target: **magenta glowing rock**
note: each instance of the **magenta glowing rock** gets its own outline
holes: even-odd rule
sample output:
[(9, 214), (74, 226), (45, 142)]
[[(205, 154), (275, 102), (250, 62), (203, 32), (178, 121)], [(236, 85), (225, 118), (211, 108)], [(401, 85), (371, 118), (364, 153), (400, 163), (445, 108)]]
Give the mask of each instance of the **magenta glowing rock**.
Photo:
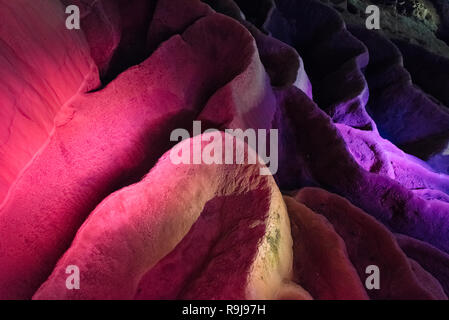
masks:
[[(89, 49), (81, 31), (70, 31), (65, 28), (64, 7), (56, 1), (34, 2), (19, 0), (17, 1), (1, 1), (0, 6), (0, 19), (2, 23), (0, 30), (0, 67), (1, 71), (0, 84), (0, 102), (0, 204), (4, 200), (9, 189), (23, 169), (45, 143), (54, 128), (54, 119), (63, 106), (76, 96), (99, 86), (98, 71), (89, 53)], [(48, 17), (45, 24), (40, 22), (43, 16)]]
[(80, 25), (83, 32), (89, 45), (91, 55), (98, 67), (101, 73), (106, 73), (113, 56), (119, 44), (122, 35), (120, 14), (118, 12), (117, 0), (101, 1), (90, 0), (86, 1), (78, 0), (62, 0), (66, 6), (71, 5), (75, 5), (79, 7), (80, 11), (81, 21)]
[[(243, 53), (249, 58), (254, 54), (255, 47), (249, 34), (239, 23), (220, 15), (212, 15), (199, 21), (185, 32), (182, 37), (176, 36), (166, 42), (146, 61), (122, 74), (103, 90), (78, 97), (66, 106), (48, 143), (34, 159), (16, 183), (0, 212), (0, 298), (28, 298), (46, 278), (55, 262), (70, 243), (76, 231), (90, 212), (103, 198), (116, 189), (141, 177), (170, 146), (169, 133), (177, 127), (191, 127), (191, 122), (211, 93), (234, 77), (246, 64)], [(215, 39), (211, 43), (204, 39)], [(228, 50), (215, 50), (224, 47)], [(223, 64), (216, 64), (217, 59)], [(216, 57), (218, 51), (222, 56)]]
[(146, 36), (155, 5), (156, 0), (77, 0), (73, 1), (69, 0), (61, 0), (66, 5), (76, 5), (80, 8), (81, 22), (81, 27), (89, 44), (91, 54), (99, 68), (103, 79), (109, 81), (115, 77), (130, 66), (141, 63), (147, 57)]
[[(310, 297), (304, 290), (290, 282), (292, 265), (292, 242), (287, 212), (281, 195), (272, 177), (260, 175), (261, 164), (226, 165), (220, 164), (207, 165), (173, 164), (168, 151), (142, 181), (110, 195), (94, 210), (78, 232), (70, 248), (61, 258), (52, 274), (34, 295), (33, 299), (129, 299), (133, 298), (172, 299), (176, 298), (199, 299), (254, 299), (284, 297), (284, 286), (290, 296), (292, 287), (296, 287), (298, 296)], [(189, 145), (191, 151), (197, 148), (203, 152), (210, 145), (230, 146), (234, 152), (242, 141), (222, 133), (211, 133), (181, 142)], [(68, 265), (78, 265), (81, 269), (82, 290), (67, 290), (64, 285), (66, 280), (65, 270)], [(244, 147), (246, 155), (255, 151)]]
[[(257, 2), (244, 0), (98, 0), (12, 1), (0, 0), (0, 221), (0, 299), (230, 299), (447, 299), (449, 236), (449, 109), (436, 100), (447, 102), (445, 60), (426, 53), (421, 47), (397, 42), (407, 62), (393, 43), (377, 33), (346, 26), (337, 12), (315, 0), (266, 0)], [(173, 164), (170, 135), (174, 129), (191, 129), (194, 120), (201, 121), (202, 128), (276, 131), (277, 141), (263, 138), (256, 143), (268, 142), (267, 153), (278, 158), (272, 176), (261, 176), (259, 170), (273, 164)], [(66, 30), (64, 5), (80, 5), (82, 30)], [(79, 266), (82, 290), (66, 290), (67, 266)], [(380, 267), (380, 290), (367, 290), (365, 281), (369, 264)], [(215, 134), (207, 133), (175, 145), (206, 147), (204, 139)], [(448, 27), (445, 11), (440, 32), (443, 38)], [(221, 132), (214, 143), (235, 138)], [(282, 196), (280, 190), (292, 196), (292, 190), (300, 190), (294, 198)], [(434, 73), (439, 85), (433, 86), (430, 71)]]

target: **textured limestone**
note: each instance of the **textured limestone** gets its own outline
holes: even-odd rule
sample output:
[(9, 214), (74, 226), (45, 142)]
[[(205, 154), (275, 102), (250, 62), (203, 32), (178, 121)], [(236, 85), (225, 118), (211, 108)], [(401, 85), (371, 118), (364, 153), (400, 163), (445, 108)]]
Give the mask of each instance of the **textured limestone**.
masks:
[(332, 117), (335, 122), (344, 123), (354, 127), (374, 130), (376, 126), (364, 108), (368, 98), (368, 87), (361, 70), (368, 64), (368, 52), (364, 45), (347, 31), (343, 21), (336, 12), (324, 5), (313, 0), (306, 0), (298, 2), (293, 0), (278, 0), (267, 27), (273, 36), (294, 47), (302, 57), (307, 67), (307, 72), (311, 80), (316, 103)]
[(291, 222), (293, 242), (294, 262), (293, 268), (294, 272), (294, 280), (307, 290), (316, 299), (323, 299), (327, 300), (336, 299), (342, 299), (361, 300), (368, 299), (367, 294), (359, 277), (356, 270), (349, 259), (345, 243), (325, 217), (314, 212), (294, 199), (285, 195), (284, 199), (286, 203)]
[[(62, 6), (36, 0), (29, 10), (23, 0), (12, 3), (0, 0), (0, 15), (6, 17), (6, 27), (0, 27), (1, 97), (8, 108), (0, 108), (5, 140), (0, 148), (0, 178), (7, 182), (0, 187), (11, 192), (0, 210), (0, 298), (30, 298), (53, 270), (52, 275), (34, 298), (222, 298), (365, 299), (365, 263), (379, 263), (388, 275), (379, 293), (370, 292), (371, 298), (447, 298), (446, 255), (449, 250), (449, 194), (448, 173), (447, 106), (437, 103), (446, 101), (445, 60), (411, 44), (395, 40), (397, 48), (381, 34), (351, 27), (349, 33), (337, 12), (363, 16), (354, 4), (362, 0), (331, 1), (328, 7), (313, 0), (278, 0), (276, 9), (271, 0), (252, 6), (253, 1), (211, 0), (145, 0), (77, 1), (82, 10), (82, 32), (57, 30), (65, 18)], [(192, 120), (201, 120), (203, 129), (279, 129), (279, 169), (274, 178), (256, 175), (254, 166), (174, 166), (165, 155), (155, 167), (156, 160), (172, 146), (169, 137), (172, 128), (192, 128)], [(293, 236), (293, 270), (290, 229), (279, 189), (292, 190), (314, 185), (343, 196), (356, 206), (324, 190), (304, 189), (300, 192), (311, 209), (286, 196)], [(64, 289), (67, 263), (79, 263), (87, 291), (75, 292)], [(49, 25), (41, 25), (41, 10), (50, 9)], [(398, 238), (400, 247), (387, 229), (415, 238)], [(98, 66), (105, 87), (99, 88)], [(435, 86), (429, 80), (433, 73), (438, 80)], [(17, 12), (17, 21), (6, 13)], [(270, 278), (268, 282), (257, 281), (258, 277)], [(11, 25), (19, 31), (14, 36)]]
[(421, 90), (413, 85), (410, 75), (403, 66), (401, 53), (393, 43), (378, 34), (359, 27), (352, 27), (351, 32), (364, 42), (370, 52), (370, 62), (365, 72), (370, 90), (370, 98), (367, 108), (375, 121), (381, 135), (395, 144), (405, 151), (425, 160), (443, 152), (449, 141), (449, 110), (444, 106)]
[(148, 52), (146, 46), (146, 38), (149, 25), (153, 15), (154, 8), (156, 4), (156, 0), (62, 0), (63, 4), (68, 5), (76, 5), (80, 8), (81, 18), (81, 28), (89, 44), (91, 54), (100, 69), (103, 82), (109, 82), (119, 74), (130, 66), (139, 64), (148, 57)]
[[(20, 173), (46, 141), (54, 127), (54, 119), (65, 103), (80, 93), (95, 89), (99, 84), (98, 71), (89, 53), (89, 49), (81, 31), (70, 31), (65, 28), (65, 14), (63, 6), (56, 1), (39, 1), (31, 2), (23, 0), (12, 1), (0, 1), (0, 19), (2, 23), (0, 30), (0, 68), (1, 72), (0, 83), (0, 204), (4, 200), (9, 189)], [(48, 16), (48, 21), (44, 25), (40, 20), (42, 16)]]
[[(381, 224), (361, 210), (353, 206), (345, 199), (320, 189), (307, 188), (301, 190), (294, 198), (303, 203), (312, 210), (325, 216), (345, 242), (349, 257), (361, 279), (367, 278), (365, 271), (368, 265), (376, 265), (380, 271), (380, 288), (376, 290), (366, 290), (372, 299), (447, 299), (439, 283), (416, 263), (410, 263), (406, 255), (402, 252), (393, 235)], [(429, 281), (422, 281), (426, 277)]]
[(447, 295), (449, 292), (449, 255), (426, 243), (404, 235), (397, 234), (396, 237), (398, 243), (401, 248), (407, 255), (409, 257), (415, 260), (438, 280)]
[(347, 148), (343, 139), (329, 118), (311, 101), (301, 91), (293, 89), (288, 92), (284, 91), (279, 98), (285, 109), (286, 121), (290, 123), (295, 139), (296, 149), (302, 159), (302, 164), (307, 167), (307, 171), (316, 183), (345, 197), (358, 207), (375, 217), (390, 229), (428, 242), (442, 250), (447, 252), (449, 248), (447, 244), (449, 240), (447, 214), (449, 207), (446, 203), (439, 201), (425, 201), (390, 178), (368, 172), (361, 168), (353, 158)]
[(387, 140), (380, 138), (379, 133), (355, 129), (342, 124), (336, 125), (344, 139), (351, 153), (361, 167), (370, 172), (377, 173), (385, 176), (397, 181), (407, 188), (413, 190), (431, 189), (449, 194), (449, 176), (433, 172), (429, 166), (422, 161), (405, 153)]
[[(146, 61), (122, 74), (103, 90), (82, 96), (71, 102), (48, 144), (39, 154), (16, 183), (10, 197), (0, 211), (0, 297), (5, 298), (29, 298), (47, 276), (62, 252), (66, 249), (83, 220), (103, 198), (116, 189), (140, 178), (170, 146), (170, 131), (180, 127), (191, 127), (191, 123), (211, 94), (245, 69), (255, 55), (255, 45), (250, 35), (239, 23), (220, 15), (213, 15), (201, 20), (183, 33), (183, 37), (177, 36), (166, 42)], [(204, 41), (213, 38), (212, 42)]]
[[(224, 165), (219, 164), (194, 166), (187, 164), (173, 165), (168, 151), (141, 182), (114, 193), (104, 200), (92, 213), (80, 229), (70, 248), (61, 259), (50, 277), (34, 295), (33, 299), (132, 299), (137, 292), (136, 298), (239, 299), (272, 299), (282, 295), (284, 283), (288, 283), (291, 276), (292, 262), (292, 242), (287, 212), (281, 195), (272, 177), (258, 174), (262, 164)], [(204, 150), (213, 138), (212, 146), (216, 144), (218, 138), (223, 146), (231, 141), (233, 150), (237, 150), (236, 144), (244, 144), (232, 136), (219, 133), (196, 136), (181, 143), (190, 145), (190, 150), (197, 148)], [(79, 290), (67, 290), (64, 286), (66, 265), (78, 265), (81, 269), (81, 281), (84, 287)], [(298, 295), (310, 296), (303, 290), (298, 290)], [(255, 151), (244, 148), (246, 155)]]

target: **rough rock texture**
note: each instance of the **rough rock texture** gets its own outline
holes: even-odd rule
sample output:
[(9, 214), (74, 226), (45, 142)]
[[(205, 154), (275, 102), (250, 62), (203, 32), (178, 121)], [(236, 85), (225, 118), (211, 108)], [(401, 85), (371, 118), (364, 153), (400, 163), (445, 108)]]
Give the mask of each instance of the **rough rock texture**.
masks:
[(356, 270), (349, 259), (345, 243), (326, 218), (312, 211), (291, 197), (284, 197), (291, 221), (292, 235), (294, 244), (293, 248), (294, 256), (294, 280), (299, 283), (316, 299), (359, 299), (363, 300), (368, 298), (364, 288), (359, 278)]
[(398, 244), (407, 256), (415, 260), (438, 280), (447, 295), (449, 292), (449, 255), (448, 255), (429, 245), (424, 242), (399, 234), (396, 236)]
[(449, 48), (447, 39), (448, 13), (449, 6), (445, 0), (367, 0), (321, 0), (335, 9), (341, 16), (348, 25), (355, 25), (364, 27), (367, 16), (369, 15), (365, 13), (366, 7), (373, 4), (378, 6), (380, 10), (380, 29), (378, 32), (383, 36), (392, 40), (398, 40), (421, 46), (434, 53), (449, 58)]
[[(242, 0), (115, 0), (80, 0), (82, 30), (66, 32), (63, 6), (67, 1), (0, 2), (0, 98), (3, 103), (0, 109), (0, 197), (9, 194), (0, 208), (0, 298), (73, 299), (123, 298), (130, 299), (348, 299), (446, 299), (449, 243), (449, 124), (445, 48), (443, 40), (447, 15), (439, 1), (417, 0), (380, 5), (387, 32), (360, 30), (365, 0), (331, 0), (325, 5), (317, 0), (269, 0), (257, 2)], [(177, 127), (190, 131), (194, 120), (201, 121), (202, 129), (252, 129), (277, 130), (278, 141), (261, 136), (252, 147), (264, 143), (271, 157), (265, 164), (175, 164), (166, 152), (176, 144), (169, 134)], [(78, 264), (81, 269), (81, 290), (65, 290), (66, 264)], [(366, 264), (377, 264), (380, 268), (381, 290), (365, 290)], [(393, 37), (392, 12), (419, 34)], [(176, 145), (172, 151), (198, 141), (209, 133)], [(269, 167), (273, 176), (261, 176), (257, 169)], [(296, 200), (282, 195), (299, 189)], [(395, 238), (391, 232), (404, 234)]]
[(365, 46), (347, 31), (343, 22), (335, 11), (313, 0), (304, 0), (299, 2), (292, 0), (276, 0), (277, 7), (272, 14), (271, 19), (267, 25), (267, 29), (277, 38), (295, 47), (304, 60), (310, 77), (316, 102), (332, 117), (335, 122), (344, 123), (359, 128), (374, 129), (375, 125), (365, 110), (365, 105), (368, 98), (368, 87), (361, 71), (368, 63), (368, 54)]
[[(345, 242), (349, 257), (361, 278), (366, 277), (365, 269), (370, 265), (376, 265), (382, 272), (380, 279), (380, 289), (367, 291), (372, 299), (447, 299), (441, 287), (436, 281), (416, 264), (409, 261), (396, 242), (394, 236), (381, 224), (361, 210), (353, 206), (345, 199), (320, 189), (306, 189), (301, 190), (294, 198), (303, 203), (312, 210), (325, 216)], [(431, 285), (422, 281), (423, 277), (433, 280)]]
[[(130, 299), (138, 292), (137, 298), (165, 298), (224, 299), (271, 299), (281, 293), (284, 281), (289, 281), (292, 265), (292, 248), (288, 217), (281, 195), (272, 177), (259, 175), (261, 164), (227, 165), (206, 165), (172, 164), (169, 151), (141, 182), (114, 193), (103, 201), (84, 223), (70, 248), (64, 255), (49, 278), (34, 295), (34, 299)], [(186, 140), (182, 144), (188, 144), (191, 150), (197, 148), (203, 152), (213, 137), (213, 145), (231, 143), (234, 151), (243, 143), (232, 136), (219, 133), (212, 133)], [(59, 284), (66, 278), (66, 265), (78, 265), (82, 270), (83, 290), (68, 290)], [(255, 152), (245, 147), (245, 154)], [(243, 209), (247, 214), (239, 214)], [(169, 256), (159, 261), (170, 252)]]
[[(405, 151), (415, 155), (424, 160), (428, 159), (434, 155), (443, 152), (449, 141), (449, 110), (430, 96), (413, 85), (409, 74), (402, 64), (402, 57), (399, 50), (388, 40), (373, 32), (354, 27), (350, 31), (364, 42), (370, 51), (370, 63), (365, 72), (369, 85), (371, 96), (367, 107), (376, 123), (380, 133), (385, 138), (396, 144)], [(401, 119), (400, 123), (393, 121), (393, 119)]]
[[(82, 32), (78, 31), (71, 32), (65, 28), (64, 7), (56, 1), (36, 2), (30, 3), (26, 0), (10, 1), (0, 1), (0, 19), (2, 23), (0, 30), (0, 67), (1, 71), (0, 84), (0, 102), (0, 203), (2, 203), (9, 189), (19, 174), (42, 146), (54, 128), (54, 119), (65, 103), (80, 93), (94, 89), (99, 85), (98, 72), (91, 57)], [(46, 25), (39, 22), (42, 16), (48, 16)]]
[(446, 193), (437, 190), (429, 189), (416, 189), (418, 190), (413, 190), (414, 193), (427, 200), (437, 200), (449, 203), (449, 195)]
[(343, 137), (351, 153), (361, 167), (370, 172), (377, 173), (397, 181), (408, 189), (414, 190), (431, 189), (436, 191), (440, 190), (445, 194), (449, 194), (449, 176), (433, 172), (424, 162), (405, 153), (387, 140), (383, 139), (375, 132), (364, 131), (352, 128), (341, 124), (337, 124), (340, 133)]
[(81, 20), (81, 28), (85, 35), (90, 47), (92, 56), (99, 68), (104, 81), (108, 82), (114, 78), (121, 72), (130, 66), (142, 62), (147, 56), (147, 49), (145, 45), (145, 41), (149, 24), (151, 20), (156, 2), (156, 0), (61, 0), (66, 5), (76, 5), (80, 8)]
[(354, 160), (347, 149), (343, 139), (329, 118), (299, 91), (294, 90), (288, 94), (284, 93), (282, 97), (290, 123), (294, 124), (296, 138), (297, 150), (302, 154), (308, 155), (304, 160), (311, 174), (317, 183), (347, 198), (354, 204), (384, 223), (391, 229), (429, 242), (443, 250), (448, 251), (447, 240), (449, 236), (446, 215), (448, 208), (447, 204), (443, 202), (427, 202), (416, 196), (396, 182), (384, 176), (366, 172)]
[[(77, 229), (91, 210), (108, 194), (117, 188), (143, 175), (170, 146), (169, 133), (177, 127), (190, 127), (192, 121), (209, 95), (235, 75), (241, 73), (255, 53), (255, 47), (248, 32), (236, 22), (222, 16), (214, 15), (198, 22), (185, 32), (182, 38), (178, 36), (166, 42), (144, 63), (127, 71), (101, 91), (85, 95), (71, 102), (49, 142), (34, 160), (17, 182), (8, 200), (0, 210), (0, 297), (29, 297), (50, 271), (60, 254), (67, 248)], [(210, 55), (222, 46), (228, 49), (219, 51), (221, 64), (215, 64), (216, 55)], [(207, 36), (215, 40), (207, 46), (203, 45)], [(230, 34), (234, 35), (230, 44)], [(240, 60), (232, 59), (238, 55)]]

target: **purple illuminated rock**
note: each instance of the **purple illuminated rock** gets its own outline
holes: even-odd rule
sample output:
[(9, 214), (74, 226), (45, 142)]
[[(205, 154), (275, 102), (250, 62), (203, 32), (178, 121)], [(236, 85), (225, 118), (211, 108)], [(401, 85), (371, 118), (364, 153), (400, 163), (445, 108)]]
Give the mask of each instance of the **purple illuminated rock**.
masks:
[(424, 268), (434, 276), (439, 282), (443, 288), (446, 294), (449, 294), (449, 255), (426, 243), (404, 235), (397, 234), (396, 237), (398, 243), (407, 256), (415, 260)]
[(428, 200), (436, 200), (445, 202), (449, 203), (449, 195), (445, 193), (438, 190), (428, 189), (416, 189), (418, 190), (413, 190), (413, 192), (422, 198)]
[(375, 217), (393, 231), (406, 234), (430, 243), (444, 251), (449, 252), (449, 222), (447, 218), (449, 211), (449, 204), (439, 201), (426, 201), (415, 195), (397, 182), (381, 175), (370, 173), (361, 168), (350, 154), (343, 139), (329, 117), (324, 114), (320, 109), (301, 92), (294, 89), (285, 91), (279, 96), (280, 104), (285, 107), (286, 122), (289, 122), (295, 136), (294, 140), (299, 154), (302, 159), (301, 164), (307, 166), (307, 171), (317, 184), (334, 191), (350, 200), (353, 204)]
[(336, 12), (321, 3), (311, 0), (296, 1), (292, 0), (276, 0), (277, 7), (273, 12), (267, 26), (272, 35), (294, 47), (304, 60), (308, 74), (311, 80), (314, 94), (314, 101), (330, 115), (335, 122), (343, 123), (358, 128), (375, 129), (375, 125), (365, 109), (365, 105), (368, 99), (368, 87), (361, 71), (368, 63), (368, 53), (364, 45), (347, 31), (343, 21)]
[(363, 41), (370, 51), (370, 62), (365, 72), (370, 91), (370, 99), (367, 107), (377, 126), (381, 135), (392, 142), (405, 151), (426, 160), (436, 154), (444, 153), (449, 141), (449, 110), (444, 106), (413, 85), (410, 75), (403, 66), (401, 53), (394, 44), (377, 33), (360, 27), (352, 27), (351, 32), (358, 38)]
[(397, 181), (408, 189), (415, 190), (430, 189), (442, 191), (444, 193), (449, 194), (449, 176), (433, 172), (426, 163), (412, 156), (406, 154), (390, 142), (380, 137), (377, 132), (358, 130), (342, 124), (336, 124), (336, 126), (343, 137), (351, 153), (362, 168), (370, 172), (377, 173)]
[[(219, 0), (131, 0), (74, 0), (81, 7), (82, 31), (65, 32), (63, 5), (26, 5), (24, 0), (12, 2), (0, 0), (2, 23), (0, 30), (1, 99), (0, 120), (5, 122), (0, 131), (0, 199), (9, 189), (11, 193), (0, 210), (0, 298), (29, 298), (45, 280), (78, 231), (78, 237), (36, 298), (85, 297), (168, 298), (311, 298), (302, 285), (317, 299), (368, 298), (363, 287), (366, 264), (379, 264), (388, 277), (382, 279), (380, 292), (369, 292), (373, 298), (445, 298), (448, 288), (446, 266), (449, 249), (449, 177), (436, 172), (449, 172), (449, 111), (413, 84), (396, 47), (382, 36), (353, 28), (354, 34), (366, 43), (372, 57), (368, 65), (368, 51), (364, 44), (347, 31), (336, 11), (313, 0), (277, 0), (277, 8), (273, 10), (273, 1)], [(145, 181), (113, 194), (117, 189), (140, 180), (171, 145), (169, 134), (174, 128), (191, 128), (193, 120), (202, 120), (202, 129), (278, 129), (279, 139), (268, 153), (279, 156), (274, 180), (236, 170), (226, 178), (219, 166), (213, 175), (207, 167), (181, 167), (203, 177), (196, 180), (183, 174), (164, 157), (163, 171), (158, 164), (152, 169), (169, 188), (152, 190)], [(286, 196), (292, 222), (295, 262), (293, 269), (289, 267), (289, 250), (275, 265), (283, 265), (280, 280), (289, 279), (293, 270), (297, 284), (271, 287), (258, 283), (257, 295), (244, 290), (256, 288), (244, 281), (251, 272), (255, 249), (264, 240), (266, 253), (274, 253), (279, 234), (263, 231), (263, 224), (276, 216), (276, 210), (266, 210), (273, 193), (283, 213), (278, 187), (288, 191), (315, 185), (343, 196), (357, 206), (324, 190), (302, 189), (300, 197), (311, 209)], [(209, 192), (186, 225), (174, 219), (163, 228), (148, 224), (166, 235), (154, 246), (148, 245), (144, 229), (119, 231), (115, 239), (106, 236), (127, 225), (112, 219), (96, 220), (98, 214), (109, 219), (114, 207), (125, 217), (124, 202), (137, 210), (143, 199), (155, 199), (162, 205), (151, 212), (164, 212), (165, 205), (187, 209), (206, 193)], [(445, 61), (426, 55), (413, 46), (401, 46), (417, 84), (442, 101), (447, 100)], [(59, 285), (66, 276), (63, 265), (73, 257), (96, 264), (88, 272), (89, 290), (82, 293), (69, 292)], [(172, 182), (182, 175), (195, 192), (181, 193), (183, 185)], [(398, 238), (406, 257), (387, 229), (421, 240)], [(231, 190), (238, 190), (228, 200), (219, 197), (210, 190)], [(98, 207), (83, 228), (79, 228), (87, 216), (107, 196), (106, 205)], [(46, 24), (37, 23), (44, 10), (52, 14)], [(106, 86), (95, 92), (83, 93), (99, 87), (98, 67)], [(368, 66), (366, 73), (372, 96), (367, 110), (368, 87), (362, 70)], [(243, 262), (236, 273), (229, 266), (241, 257)], [(431, 86), (430, 71), (436, 74), (439, 85)], [(135, 251), (127, 249), (140, 240), (146, 242)], [(280, 237), (289, 237), (285, 219)], [(97, 246), (106, 250), (90, 259)], [(150, 264), (140, 264), (144, 259), (157, 256)], [(144, 221), (149, 218), (145, 211), (137, 214)], [(135, 187), (140, 190), (138, 199), (133, 199)], [(406, 154), (400, 147), (427, 161)], [(417, 65), (425, 60), (428, 70)], [(171, 235), (166, 230), (182, 230)], [(54, 35), (63, 40), (55, 44)]]
[(367, 278), (366, 267), (373, 265), (379, 268), (380, 276), (380, 289), (367, 291), (372, 299), (447, 299), (439, 283), (416, 263), (409, 261), (396, 242), (395, 237), (381, 224), (345, 199), (321, 189), (306, 188), (299, 191), (295, 199), (314, 211), (325, 216), (345, 242), (349, 258), (354, 265), (361, 279)]

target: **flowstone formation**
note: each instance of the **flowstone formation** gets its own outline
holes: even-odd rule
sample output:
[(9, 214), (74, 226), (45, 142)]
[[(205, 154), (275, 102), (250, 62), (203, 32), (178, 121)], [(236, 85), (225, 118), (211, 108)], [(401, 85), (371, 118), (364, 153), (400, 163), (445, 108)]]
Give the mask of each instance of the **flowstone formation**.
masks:
[[(0, 0), (0, 99), (0, 299), (447, 299), (449, 292), (449, 93), (448, 1), (442, 0), (363, 1), (359, 0), (268, 0), (255, 3), (251, 0), (95, 0), (69, 1), (80, 8), (80, 30), (66, 29), (68, 1)], [(366, 29), (366, 6), (375, 4), (380, 10), (380, 30)], [(243, 141), (229, 132), (248, 134)], [(204, 131), (194, 132), (198, 122)]]

